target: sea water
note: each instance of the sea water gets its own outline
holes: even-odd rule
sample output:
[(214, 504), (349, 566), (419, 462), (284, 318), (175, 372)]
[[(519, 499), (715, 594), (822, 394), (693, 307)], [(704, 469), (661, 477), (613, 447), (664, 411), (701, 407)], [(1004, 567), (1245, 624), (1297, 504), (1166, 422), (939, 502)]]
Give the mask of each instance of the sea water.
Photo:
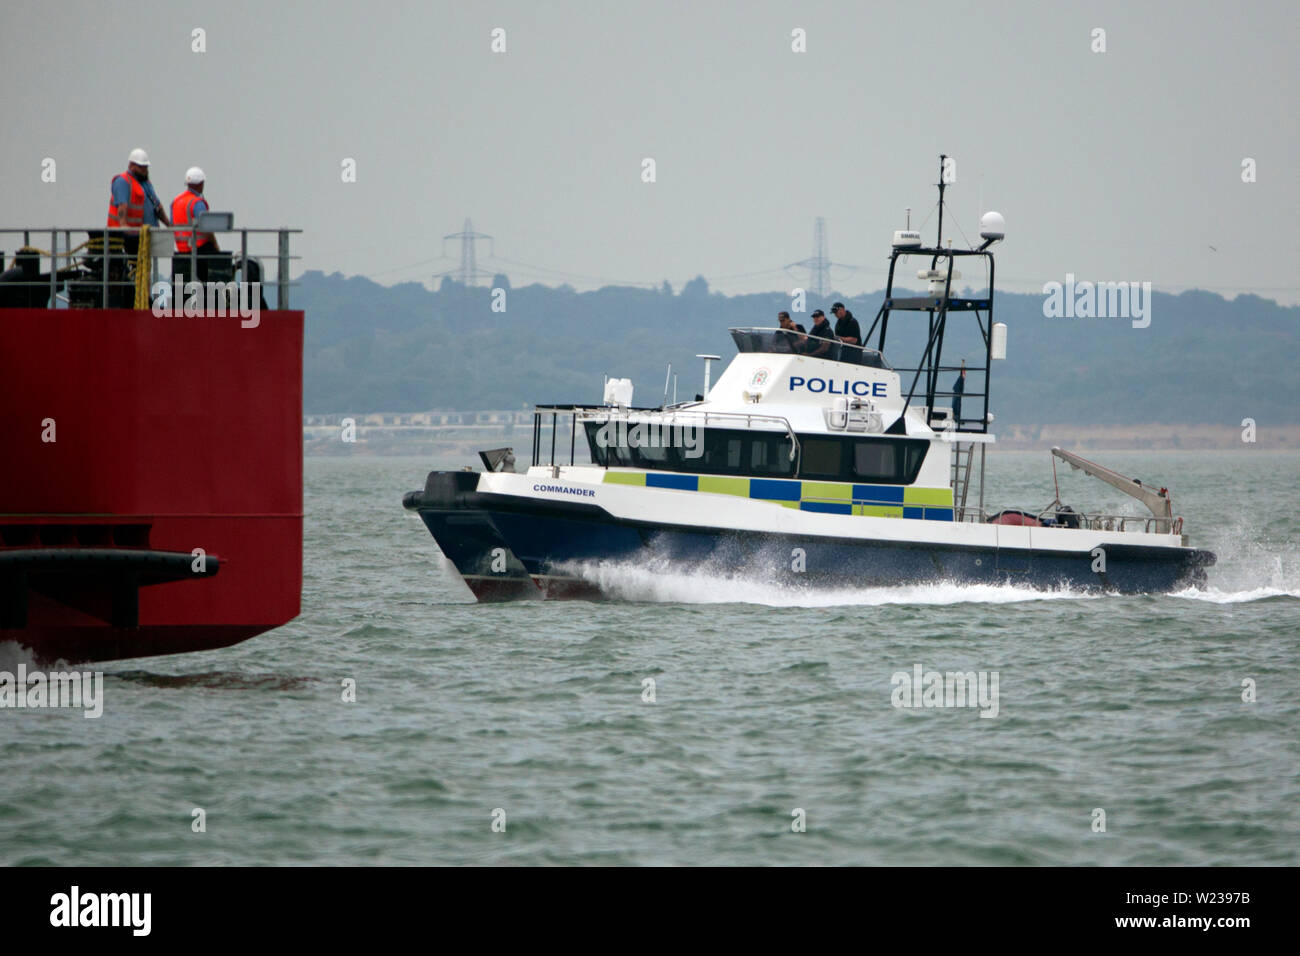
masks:
[[(399, 504), (430, 470), (466, 462), (384, 458), (307, 460), (303, 613), (294, 623), (227, 650), (103, 664), (102, 717), (87, 721), (79, 710), (0, 710), (0, 864), (1293, 864), (1300, 863), (1300, 454), (1238, 451), (1092, 454), (1123, 473), (1170, 486), (1192, 544), (1218, 552), (1207, 587), (1170, 595), (1103, 596), (1011, 586), (936, 586), (813, 592), (752, 579), (722, 562), (704, 572), (633, 563), (591, 565), (582, 570), (623, 600), (478, 605), (443, 561), (422, 523)], [(992, 452), (988, 464), (989, 505), (1039, 509), (1055, 496), (1049, 455)], [(927, 674), (983, 676), (997, 691), (996, 716), (973, 706), (899, 704), (903, 683)], [(1062, 499), (1071, 506), (1140, 512), (1135, 502), (1058, 464)], [(0, 650), (0, 669), (12, 670), (26, 658), (12, 644)]]

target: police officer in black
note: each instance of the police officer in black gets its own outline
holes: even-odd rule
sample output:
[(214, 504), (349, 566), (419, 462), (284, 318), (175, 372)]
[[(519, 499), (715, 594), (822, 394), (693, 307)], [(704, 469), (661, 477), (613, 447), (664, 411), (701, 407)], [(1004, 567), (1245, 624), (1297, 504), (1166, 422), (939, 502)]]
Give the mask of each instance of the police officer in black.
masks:
[(861, 359), (862, 333), (858, 322), (850, 311), (846, 309), (843, 303), (835, 302), (831, 309), (837, 320), (834, 330), (836, 337), (842, 342), (856, 347), (841, 350), (840, 361), (859, 364)]
[(799, 352), (806, 341), (806, 331), (802, 324), (794, 323), (787, 311), (779, 311), (778, 320), (782, 332), (778, 336), (777, 341), (783, 344), (792, 352)]
[(838, 358), (840, 349), (837, 338), (822, 310), (817, 309), (811, 315), (814, 321), (812, 328), (808, 332), (808, 337), (803, 349), (804, 353), (812, 357), (819, 357), (833, 360)]

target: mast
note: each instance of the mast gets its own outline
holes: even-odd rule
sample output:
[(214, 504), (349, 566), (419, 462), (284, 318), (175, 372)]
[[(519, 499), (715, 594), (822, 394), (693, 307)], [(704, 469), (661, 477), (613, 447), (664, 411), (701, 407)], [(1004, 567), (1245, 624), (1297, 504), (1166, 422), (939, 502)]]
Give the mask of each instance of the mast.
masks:
[[(937, 389), (948, 303), (947, 299), (953, 268), (953, 260), (951, 256), (947, 260), (948, 279), (945, 284), (943, 303), (938, 310), (930, 309), (928, 313), (930, 341), (934, 350), (931, 367), (927, 374), (926, 393), (927, 408), (932, 408)], [(940, 154), (940, 177), (937, 185), (939, 190), (938, 219), (935, 249), (942, 250), (942, 232), (943, 204), (945, 187), (944, 166), (947, 154)], [(931, 271), (935, 268), (941, 257), (941, 250), (931, 259)]]
[(935, 248), (942, 249), (942, 231), (943, 209), (945, 184), (944, 179), (944, 164), (947, 158), (945, 154), (941, 154), (940, 159), (940, 178), (938, 183), (939, 195), (937, 232)]

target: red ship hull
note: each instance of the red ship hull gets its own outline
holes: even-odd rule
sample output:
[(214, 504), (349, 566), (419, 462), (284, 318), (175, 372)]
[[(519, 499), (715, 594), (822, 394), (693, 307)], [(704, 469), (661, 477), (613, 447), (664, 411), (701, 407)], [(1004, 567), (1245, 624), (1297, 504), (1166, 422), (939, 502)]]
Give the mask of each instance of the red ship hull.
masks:
[(257, 326), (244, 328), (239, 317), (159, 318), (147, 310), (0, 310), (0, 411), (5, 439), (0, 454), (0, 642), (15, 641), (43, 661), (87, 662), (225, 647), (291, 621), (300, 610), (302, 551), (302, 311), (264, 311)]

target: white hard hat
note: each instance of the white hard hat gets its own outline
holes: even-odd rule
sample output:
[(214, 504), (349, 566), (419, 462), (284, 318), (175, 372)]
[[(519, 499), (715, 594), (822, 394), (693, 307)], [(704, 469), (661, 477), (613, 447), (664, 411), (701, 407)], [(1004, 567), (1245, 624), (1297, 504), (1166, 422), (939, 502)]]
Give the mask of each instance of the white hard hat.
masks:
[(185, 180), (187, 184), (201, 184), (205, 182), (205, 176), (203, 170), (196, 166), (188, 169), (186, 173)]
[(147, 152), (141, 148), (135, 148), (130, 154), (129, 159), (129, 163), (144, 166), (150, 166), (150, 161)]

